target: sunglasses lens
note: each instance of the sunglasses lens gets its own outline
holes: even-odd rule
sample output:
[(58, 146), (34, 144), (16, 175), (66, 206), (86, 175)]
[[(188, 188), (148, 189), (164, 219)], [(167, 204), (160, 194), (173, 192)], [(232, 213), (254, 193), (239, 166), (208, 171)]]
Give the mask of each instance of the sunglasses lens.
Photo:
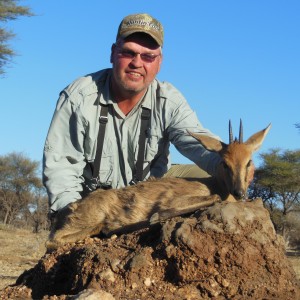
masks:
[(131, 60), (135, 58), (139, 54), (142, 60), (143, 61), (147, 63), (151, 63), (155, 61), (156, 57), (160, 55), (157, 55), (149, 53), (135, 53), (134, 51), (128, 50), (119, 50), (118, 55), (123, 58), (131, 59)]
[(137, 55), (132, 51), (123, 50), (119, 52), (120, 56), (126, 58), (132, 59)]
[(150, 63), (154, 61), (156, 59), (157, 55), (153, 55), (145, 53), (141, 53), (143, 54), (140, 54), (141, 58), (144, 62), (148, 62)]

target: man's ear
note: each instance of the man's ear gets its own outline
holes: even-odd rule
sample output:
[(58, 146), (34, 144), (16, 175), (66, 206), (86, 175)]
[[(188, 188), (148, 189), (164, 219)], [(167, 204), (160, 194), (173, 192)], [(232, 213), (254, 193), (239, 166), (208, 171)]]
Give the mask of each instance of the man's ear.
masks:
[(113, 57), (116, 46), (115, 42), (113, 45), (112, 43), (111, 50), (110, 59), (110, 63), (113, 63)]
[(159, 71), (160, 71), (163, 59), (163, 54), (161, 54), (159, 58), (160, 61), (159, 62), (158, 70), (157, 73), (159, 73)]

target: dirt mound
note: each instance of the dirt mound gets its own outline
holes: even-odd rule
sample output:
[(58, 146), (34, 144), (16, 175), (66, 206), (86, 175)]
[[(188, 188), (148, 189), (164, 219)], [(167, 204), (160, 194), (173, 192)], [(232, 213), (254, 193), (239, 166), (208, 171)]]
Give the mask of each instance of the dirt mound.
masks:
[(197, 212), (188, 217), (177, 217), (158, 225), (131, 233), (104, 239), (90, 238), (80, 243), (67, 245), (50, 254), (46, 254), (35, 267), (23, 273), (18, 279), (16, 285), (7, 288), (0, 292), (0, 299), (151, 299), (300, 299), (300, 289), (294, 272), (286, 259), (282, 239), (276, 235), (268, 213), (264, 208), (261, 199), (252, 202), (240, 203), (219, 203), (202, 212)]

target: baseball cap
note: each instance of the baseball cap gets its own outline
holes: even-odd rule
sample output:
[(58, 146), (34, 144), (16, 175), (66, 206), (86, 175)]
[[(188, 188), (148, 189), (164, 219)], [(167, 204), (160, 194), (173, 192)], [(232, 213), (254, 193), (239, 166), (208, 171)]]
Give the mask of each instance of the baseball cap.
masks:
[(159, 21), (148, 14), (143, 13), (141, 14), (132, 14), (125, 17), (121, 22), (119, 26), (117, 36), (117, 41), (120, 37), (125, 38), (134, 33), (140, 32), (145, 33), (149, 35), (156, 41), (159, 46), (163, 46), (163, 40), (164, 34), (162, 25)]

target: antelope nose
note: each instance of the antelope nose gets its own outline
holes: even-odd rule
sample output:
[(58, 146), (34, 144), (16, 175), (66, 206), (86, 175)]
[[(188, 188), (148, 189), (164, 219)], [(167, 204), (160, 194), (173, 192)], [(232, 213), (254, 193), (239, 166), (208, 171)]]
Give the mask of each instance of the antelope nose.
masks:
[(241, 190), (235, 190), (234, 192), (234, 196), (236, 199), (240, 199), (244, 198), (245, 195), (243, 191)]

